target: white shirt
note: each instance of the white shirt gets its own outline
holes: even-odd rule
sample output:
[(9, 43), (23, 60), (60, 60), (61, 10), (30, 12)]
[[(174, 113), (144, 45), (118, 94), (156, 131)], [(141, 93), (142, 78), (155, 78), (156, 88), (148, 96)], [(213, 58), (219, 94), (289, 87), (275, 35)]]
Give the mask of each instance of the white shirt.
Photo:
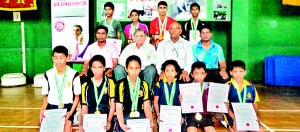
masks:
[(126, 60), (129, 56), (134, 55), (138, 56), (141, 60), (142, 64), (140, 65), (142, 65), (141, 69), (143, 70), (146, 66), (153, 64), (155, 64), (156, 54), (154, 46), (148, 43), (144, 43), (139, 49), (137, 48), (136, 43), (132, 43), (132, 44), (127, 45), (123, 51), (122, 52), (119, 59), (119, 64), (125, 67), (126, 67)]
[(100, 48), (99, 44), (98, 46), (98, 41), (95, 42), (88, 47), (83, 57), (84, 60), (89, 60), (95, 55), (101, 55), (105, 58), (106, 64), (106, 68), (111, 68), (113, 65), (113, 61), (111, 61), (115, 58), (119, 58), (119, 52), (117, 48), (114, 44), (112, 44), (107, 41), (106, 40), (106, 45), (105, 43), (104, 47)]
[[(66, 82), (65, 86), (66, 86), (63, 91), (62, 98), (62, 103), (66, 104), (71, 103), (73, 103), (73, 94), (78, 95), (82, 94), (81, 93), (81, 85), (79, 75), (78, 73), (76, 77), (75, 78), (76, 73), (78, 72), (71, 68), (70, 69), (67, 65), (68, 70), (67, 71)], [(46, 70), (45, 76), (46, 76), (43, 81), (42, 90), (42, 95), (48, 95), (47, 103), (54, 105), (58, 105), (59, 103), (58, 92), (56, 87), (55, 76), (56, 69), (55, 67), (51, 69), (47, 71)], [(59, 74), (58, 79), (59, 81), (58, 83), (60, 86), (63, 79), (63, 76)]]
[(158, 46), (156, 54), (156, 68), (159, 75), (161, 72), (161, 67), (163, 63), (167, 60), (172, 60), (170, 59), (177, 61), (177, 62), (182, 70), (183, 69), (189, 73), (191, 69), (191, 66), (194, 60), (193, 58), (191, 45), (190, 42), (180, 37), (178, 41), (175, 43), (172, 42), (170, 38), (164, 40), (159, 43)]

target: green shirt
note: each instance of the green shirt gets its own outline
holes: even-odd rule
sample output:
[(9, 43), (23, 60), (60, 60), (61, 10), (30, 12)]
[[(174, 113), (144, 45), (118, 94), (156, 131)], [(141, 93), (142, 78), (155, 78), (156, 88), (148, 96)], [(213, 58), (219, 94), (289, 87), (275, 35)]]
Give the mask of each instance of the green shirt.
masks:
[(107, 27), (108, 29), (108, 38), (117, 38), (117, 32), (122, 32), (123, 30), (121, 26), (120, 22), (114, 19), (111, 21), (109, 21), (103, 20), (98, 23), (98, 25), (103, 25)]

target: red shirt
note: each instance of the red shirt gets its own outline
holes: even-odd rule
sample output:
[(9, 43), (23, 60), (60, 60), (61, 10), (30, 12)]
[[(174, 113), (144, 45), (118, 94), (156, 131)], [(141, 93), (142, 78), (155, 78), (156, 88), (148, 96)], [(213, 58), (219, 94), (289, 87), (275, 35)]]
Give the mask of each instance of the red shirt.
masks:
[[(159, 20), (158, 22), (159, 18), (158, 17), (154, 19), (150, 22), (150, 35), (154, 35), (157, 31), (159, 35), (160, 32), (159, 27)], [(167, 32), (169, 29), (169, 25), (174, 22), (175, 22), (177, 21), (170, 17), (167, 17), (167, 21), (166, 28)]]

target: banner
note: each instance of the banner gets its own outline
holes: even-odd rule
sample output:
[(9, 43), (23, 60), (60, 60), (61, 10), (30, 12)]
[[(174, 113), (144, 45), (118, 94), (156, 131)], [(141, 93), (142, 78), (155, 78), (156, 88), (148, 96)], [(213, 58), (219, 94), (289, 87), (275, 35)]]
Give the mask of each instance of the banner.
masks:
[(88, 4), (89, 6), (89, 1), (87, 0), (51, 0), (51, 13), (52, 35), (52, 48), (56, 47), (58, 45), (62, 45), (68, 48), (69, 54), (72, 55), (72, 60), (81, 60), (83, 57), (84, 52), (88, 45), (89, 35), (89, 14), (88, 16), (89, 9)]
[(1, 0), (0, 3), (0, 10), (9, 11), (24, 11), (33, 10), (37, 10), (36, 1), (37, 0)]
[(298, 0), (282, 0), (282, 4), (285, 5), (299, 6), (300, 6), (300, 1)]

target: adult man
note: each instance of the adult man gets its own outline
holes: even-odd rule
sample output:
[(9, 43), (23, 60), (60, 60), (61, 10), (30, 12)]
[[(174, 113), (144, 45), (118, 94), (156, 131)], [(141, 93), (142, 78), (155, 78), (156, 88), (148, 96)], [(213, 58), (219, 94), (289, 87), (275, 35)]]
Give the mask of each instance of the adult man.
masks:
[(193, 62), (193, 58), (191, 48), (190, 42), (189, 42), (181, 37), (179, 36), (182, 32), (181, 26), (178, 22), (174, 22), (172, 23), (171, 23), (169, 28), (170, 34), (170, 38), (166, 38), (166, 39), (159, 43), (157, 50), (157, 55), (156, 57), (157, 61), (156, 66), (157, 70), (160, 75), (160, 79), (163, 79), (164, 74), (165, 73), (161, 72), (161, 67), (164, 61), (172, 59), (175, 60), (179, 65), (181, 69), (183, 69), (181, 73), (179, 72), (178, 74), (179, 80), (182, 80), (186, 82), (190, 80), (189, 75), (190, 70)]
[(221, 46), (213, 42), (211, 39), (212, 36), (211, 29), (208, 25), (205, 25), (200, 31), (200, 35), (201, 39), (198, 43), (192, 46), (192, 50), (195, 62), (200, 61), (205, 63), (206, 64), (207, 72), (207, 76), (205, 79), (206, 82), (213, 82), (224, 83), (228, 80), (228, 75), (226, 71), (226, 64), (222, 48)]
[(192, 3), (190, 7), (190, 13), (192, 14), (192, 18), (186, 22), (184, 24), (183, 30), (182, 37), (190, 41), (192, 45), (196, 43), (201, 40), (200, 39), (199, 34), (200, 34), (200, 30), (204, 25), (205, 24), (201, 22), (198, 17), (200, 12), (200, 6), (196, 3)]
[(85, 75), (87, 75), (87, 72), (89, 61), (94, 55), (100, 55), (104, 56), (106, 62), (106, 66), (105, 75), (109, 77), (112, 77), (113, 73), (113, 69), (114, 69), (118, 62), (119, 54), (119, 52), (117, 48), (114, 44), (111, 44), (106, 41), (107, 35), (108, 30), (106, 26), (100, 25), (101, 26), (97, 26), (95, 30), (96, 36), (97, 41), (90, 45), (87, 49), (85, 53), (83, 58), (84, 60), (84, 64), (80, 76)]
[(158, 3), (158, 7), (159, 17), (158, 17), (154, 19), (150, 22), (150, 35), (152, 36), (151, 39), (152, 44), (157, 48), (157, 44), (163, 40), (164, 40), (165, 35), (167, 38), (168, 36), (169, 25), (173, 22), (175, 22), (176, 21), (172, 18), (167, 16), (168, 6), (166, 2), (165, 1), (161, 1)]
[(125, 70), (126, 65), (125, 64), (127, 58), (132, 55), (136, 55), (141, 59), (142, 65), (141, 70), (142, 70), (139, 76), (148, 83), (150, 88), (151, 88), (156, 74), (156, 70), (154, 65), (156, 56), (155, 55), (155, 49), (151, 44), (147, 43), (145, 43), (147, 35), (143, 29), (137, 29), (134, 34), (134, 38), (136, 42), (128, 45), (125, 48), (122, 52), (119, 59), (119, 65), (117, 65), (114, 71), (115, 77), (115, 78), (117, 81), (127, 76), (127, 74)]
[(116, 21), (118, 20), (113, 19), (114, 7), (113, 3), (109, 2), (108, 2), (104, 4), (104, 7), (106, 19), (98, 23), (98, 25), (103, 25), (107, 27), (108, 29), (108, 37), (111, 38), (115, 38), (120, 39), (120, 32), (124, 31), (123, 30), (121, 26), (120, 22)]

